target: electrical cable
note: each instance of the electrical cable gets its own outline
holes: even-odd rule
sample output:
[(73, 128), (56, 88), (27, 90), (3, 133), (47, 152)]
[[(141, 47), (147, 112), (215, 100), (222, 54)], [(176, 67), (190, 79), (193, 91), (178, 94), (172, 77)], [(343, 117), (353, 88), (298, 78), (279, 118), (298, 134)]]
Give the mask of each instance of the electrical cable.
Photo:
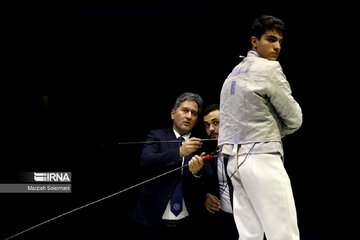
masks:
[[(188, 166), (188, 164), (184, 164), (184, 165), (176, 168), (164, 173), (158, 175), (152, 178), (148, 179), (136, 184), (124, 189), (94, 201), (76, 208), (49, 219), (33, 226), (24, 230), (4, 239), (5, 240), (7, 240), (12, 239), (25, 233), (31, 230), (41, 226), (57, 219), (65, 216), (69, 214), (80, 210), (102, 201), (120, 194), (154, 180), (181, 169), (182, 169)], [(119, 145), (122, 144), (145, 144), (165, 142), (181, 142), (184, 140), (172, 140), (168, 141), (157, 141), (135, 142), (120, 142)], [(209, 160), (215, 157), (219, 157), (217, 156), (219, 155), (211, 154), (202, 157), (204, 161)], [(252, 147), (251, 147), (244, 160), (239, 164), (238, 168), (245, 162), (252, 149), (256, 143), (254, 143)], [(201, 139), (201, 141), (206, 141), (213, 140), (215, 139)], [(229, 178), (231, 179), (231, 178), (235, 173), (234, 171)], [(227, 186), (222, 190), (224, 191)]]
[[(230, 181), (231, 179), (236, 172), (240, 167), (242, 165), (243, 165), (249, 156), (253, 148), (257, 142), (253, 143), (253, 144), (247, 153), (243, 161), (238, 165), (236, 169), (229, 177)], [(220, 196), (224, 193), (229, 183), (227, 181), (226, 184), (221, 190), (220, 188)]]

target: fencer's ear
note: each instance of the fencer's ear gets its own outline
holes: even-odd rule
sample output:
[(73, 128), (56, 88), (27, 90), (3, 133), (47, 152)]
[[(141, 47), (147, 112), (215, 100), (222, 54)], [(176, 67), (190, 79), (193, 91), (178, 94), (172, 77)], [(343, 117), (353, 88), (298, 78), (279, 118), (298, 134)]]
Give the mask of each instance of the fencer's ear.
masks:
[(253, 49), (257, 49), (257, 41), (258, 41), (257, 37), (253, 36), (251, 36), (250, 41), (253, 48)]

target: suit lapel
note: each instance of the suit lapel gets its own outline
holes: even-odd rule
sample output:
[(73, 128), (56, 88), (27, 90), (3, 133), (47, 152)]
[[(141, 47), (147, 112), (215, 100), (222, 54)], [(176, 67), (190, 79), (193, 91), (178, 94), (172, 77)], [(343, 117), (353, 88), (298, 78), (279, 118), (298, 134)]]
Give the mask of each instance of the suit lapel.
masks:
[[(167, 132), (166, 139), (167, 140), (176, 140), (176, 137), (174, 132), (173, 129), (169, 128)], [(174, 142), (173, 143), (169, 142), (167, 143), (169, 148), (169, 149), (173, 149), (178, 147), (178, 143)]]

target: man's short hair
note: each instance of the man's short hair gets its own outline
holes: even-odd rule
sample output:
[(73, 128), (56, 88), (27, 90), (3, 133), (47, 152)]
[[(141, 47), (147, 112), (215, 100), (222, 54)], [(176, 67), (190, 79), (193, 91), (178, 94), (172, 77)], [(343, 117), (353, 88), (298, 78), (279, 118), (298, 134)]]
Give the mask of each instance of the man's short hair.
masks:
[(204, 110), (203, 116), (205, 116), (209, 114), (211, 112), (217, 110), (219, 110), (219, 105), (217, 104), (210, 104), (212, 105), (208, 105)]
[(260, 39), (263, 34), (267, 31), (275, 30), (277, 32), (282, 36), (285, 30), (285, 25), (283, 21), (273, 16), (267, 15), (262, 15), (254, 20), (251, 30), (251, 35), (249, 36), (254, 36), (259, 39)]
[(203, 101), (199, 94), (192, 93), (190, 92), (186, 92), (178, 96), (175, 102), (173, 109), (176, 111), (179, 106), (180, 106), (183, 101), (188, 100), (193, 100), (197, 103), (199, 111), (198, 110), (198, 114), (200, 114), (202, 109), (203, 103)]

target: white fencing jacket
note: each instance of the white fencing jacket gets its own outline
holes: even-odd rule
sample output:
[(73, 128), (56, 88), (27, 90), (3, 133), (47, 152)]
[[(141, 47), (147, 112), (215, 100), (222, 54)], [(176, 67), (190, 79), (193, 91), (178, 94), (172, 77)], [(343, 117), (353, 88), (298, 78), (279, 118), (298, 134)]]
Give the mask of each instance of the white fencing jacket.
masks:
[(218, 142), (218, 146), (229, 145), (245, 144), (257, 142), (281, 142), (281, 138), (296, 131), (302, 125), (302, 113), (299, 105), (292, 96), (289, 84), (278, 61), (271, 61), (261, 57), (254, 51), (249, 51), (247, 57), (238, 65), (233, 70), (224, 83), (221, 91), (220, 102), (220, 126)]

